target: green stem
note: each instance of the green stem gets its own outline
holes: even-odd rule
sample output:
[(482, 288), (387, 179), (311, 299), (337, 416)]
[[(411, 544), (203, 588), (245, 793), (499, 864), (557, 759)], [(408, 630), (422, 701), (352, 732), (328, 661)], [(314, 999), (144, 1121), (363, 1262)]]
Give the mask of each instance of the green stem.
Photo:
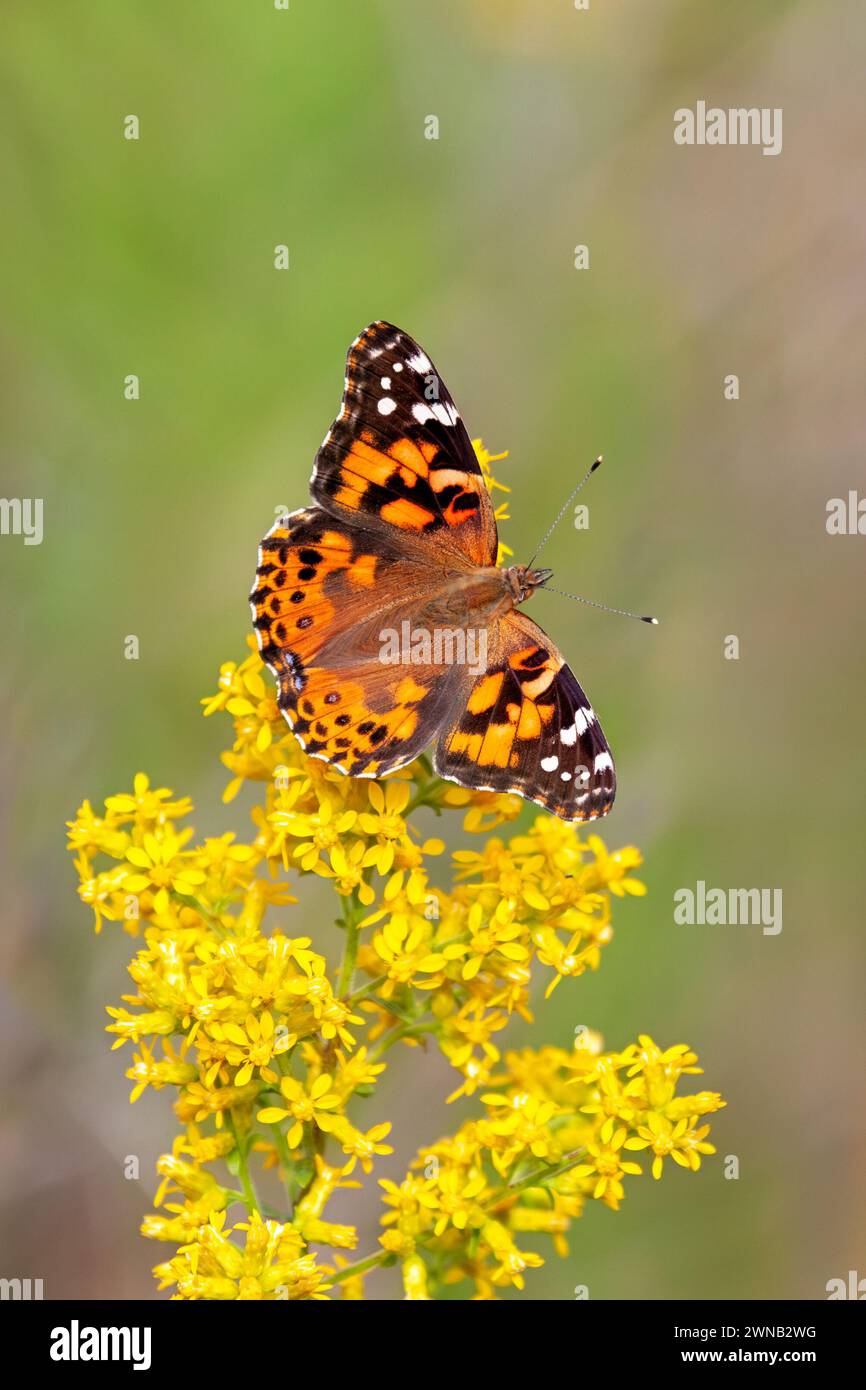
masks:
[(272, 1133), (277, 1150), (289, 1207), (290, 1217), (293, 1212), (294, 1195), (293, 1164), (285, 1133), (280, 1128), (279, 1124), (274, 1124), (269, 1127)]
[(330, 1276), (330, 1283), (335, 1284), (379, 1266), (386, 1260), (394, 1258), (390, 1251), (380, 1250), (350, 1265), (345, 1266)]
[(249, 1136), (246, 1142), (240, 1135), (234, 1112), (230, 1110), (227, 1117), (235, 1140), (235, 1146), (238, 1157), (238, 1176), (240, 1180), (243, 1193), (243, 1199), (250, 1212), (255, 1211), (261, 1215), (261, 1207), (248, 1166)]
[(377, 976), (343, 998), (345, 1003), (351, 1005), (373, 993), (383, 983), (383, 977)]
[(386, 1035), (379, 1047), (370, 1056), (370, 1062), (377, 1062), (395, 1043), (408, 1036), (421, 1036), (431, 1033), (436, 1026), (432, 1021), (420, 1022), (416, 1021), (406, 1023)]
[(354, 894), (347, 902), (343, 912), (342, 923), (346, 932), (346, 938), (340, 970), (337, 992), (338, 998), (351, 997), (351, 992), (357, 957), (360, 931), (358, 921), (358, 903)]
[(572, 1169), (582, 1160), (586, 1153), (586, 1148), (583, 1146), (573, 1151), (562, 1163), (555, 1167), (535, 1170), (518, 1181), (510, 1183), (494, 1202), (505, 1200), (530, 1187), (541, 1186)]
[(174, 890), (170, 890), (170, 897), (182, 904), (193, 908), (202, 918), (206, 920), (220, 940), (225, 940), (227, 935), (226, 931), (219, 919), (194, 896), (182, 894)]
[[(261, 1214), (267, 1217), (278, 1221), (284, 1225), (286, 1221), (286, 1215), (270, 1205), (265, 1203), (261, 1203)], [(234, 1200), (246, 1204), (247, 1200), (244, 1193), (233, 1189), (224, 1187), (222, 1190)]]

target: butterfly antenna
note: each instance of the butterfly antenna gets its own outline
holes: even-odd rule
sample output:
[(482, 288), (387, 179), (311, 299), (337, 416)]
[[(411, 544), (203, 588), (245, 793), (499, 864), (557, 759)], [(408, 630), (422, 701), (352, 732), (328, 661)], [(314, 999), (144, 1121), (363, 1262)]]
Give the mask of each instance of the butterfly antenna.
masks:
[(531, 568), (537, 556), (546, 544), (567, 510), (573, 499), (588, 480), (591, 475), (601, 464), (604, 456), (599, 455), (595, 460), (582, 478), (570, 493), (557, 516), (536, 548), (526, 568)]
[(550, 588), (545, 584), (543, 588), (545, 592), (553, 593), (580, 603), (597, 608), (604, 611), (639, 620), (652, 625), (659, 625), (659, 619), (655, 617), (620, 609), (560, 590)]

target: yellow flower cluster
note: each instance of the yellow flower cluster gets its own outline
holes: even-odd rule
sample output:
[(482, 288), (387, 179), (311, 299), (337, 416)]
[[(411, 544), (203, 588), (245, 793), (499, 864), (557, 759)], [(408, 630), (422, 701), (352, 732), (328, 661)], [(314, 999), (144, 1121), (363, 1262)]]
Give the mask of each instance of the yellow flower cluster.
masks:
[[(466, 1278), (480, 1299), (507, 1285), (522, 1287), (524, 1270), (542, 1261), (516, 1244), (522, 1233), (546, 1233), (564, 1253), (566, 1231), (588, 1198), (617, 1209), (625, 1177), (641, 1170), (629, 1154), (650, 1149), (655, 1177), (667, 1158), (694, 1170), (711, 1147), (699, 1119), (724, 1104), (713, 1092), (676, 1096), (677, 1080), (700, 1070), (687, 1047), (659, 1050), (647, 1036), (621, 1053), (602, 1054), (599, 1038), (586, 1034), (570, 1053), (550, 1047), (503, 1055), (497, 1040), (515, 1012), (528, 1020), (534, 971), (550, 993), (562, 980), (595, 968), (612, 937), (611, 900), (644, 894), (636, 848), (608, 852), (602, 841), (544, 813), (507, 839), (489, 833), (515, 820), (524, 804), (514, 797), (468, 791), (436, 778), (425, 757), (381, 782), (347, 778), (303, 753), (283, 721), (255, 651), (239, 664), (225, 663), (203, 713), (226, 712), (233, 724), (226, 803), (248, 785), (258, 789), (248, 831), (195, 841), (185, 821), (193, 805), (138, 773), (131, 792), (108, 798), (100, 815), (86, 801), (68, 828), (83, 900), (93, 910), (96, 930), (113, 921), (142, 942), (128, 969), (136, 990), (108, 1011), (115, 1048), (131, 1042), (132, 1101), (147, 1088), (174, 1087), (181, 1132), (158, 1166), (162, 1181), (142, 1234), (174, 1245), (177, 1253), (154, 1271), (178, 1299), (362, 1298), (365, 1273), (400, 1261), (406, 1298), (425, 1299)], [(396, 1043), (412, 1048), (430, 1040), (456, 1071), (452, 1098), (477, 1093), (484, 1114), (422, 1152), (401, 1184), (384, 1181), (384, 1232), (378, 1250), (355, 1262), (322, 1253), (356, 1248), (356, 1228), (326, 1219), (327, 1204), (390, 1150), (388, 1123), (363, 1127), (360, 1114)], [(325, 881), (334, 895), (344, 948), (332, 966), (308, 934), (287, 934), (299, 887), (312, 875)], [(417, 820), (460, 814), (465, 832), (487, 836), (479, 848), (454, 852), (450, 876), (442, 871), (443, 841), (419, 830)], [(263, 1199), (258, 1189), (277, 1176), (281, 1184), (278, 1207)], [(491, 456), (475, 445), (489, 483)], [(244, 1218), (231, 1225), (228, 1210), (241, 1205)]]
[(696, 1172), (704, 1155), (715, 1152), (699, 1119), (725, 1104), (715, 1092), (676, 1096), (677, 1081), (684, 1074), (700, 1073), (695, 1054), (680, 1045), (662, 1052), (647, 1035), (621, 1053), (603, 1054), (598, 1036), (586, 1033), (572, 1051), (551, 1047), (506, 1054), (494, 1089), (480, 1097), (487, 1114), (462, 1126), (456, 1134), (420, 1152), (402, 1184), (385, 1181), (384, 1248), (402, 1260), (406, 1297), (427, 1297), (424, 1251), (447, 1284), (472, 1279), (476, 1298), (490, 1299), (501, 1285), (523, 1286), (523, 1271), (544, 1263), (538, 1254), (518, 1248), (521, 1234), (545, 1234), (561, 1256), (569, 1253), (565, 1235), (587, 1200), (596, 1200), (616, 1211), (624, 1194), (623, 1179), (643, 1172), (630, 1153), (651, 1148), (653, 1176), (661, 1178), (665, 1157)]

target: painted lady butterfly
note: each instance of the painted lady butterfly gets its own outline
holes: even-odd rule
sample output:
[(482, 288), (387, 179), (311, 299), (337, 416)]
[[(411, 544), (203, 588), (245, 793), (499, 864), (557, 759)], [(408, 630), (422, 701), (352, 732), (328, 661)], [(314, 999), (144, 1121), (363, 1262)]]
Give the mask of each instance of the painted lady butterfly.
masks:
[(375, 322), (350, 345), (342, 406), (316, 457), (310, 488), (314, 505), (280, 518), (261, 543), (251, 604), (261, 655), (277, 678), (279, 706), (306, 752), (353, 776), (381, 776), (415, 759), (433, 739), (436, 773), (469, 788), (518, 794), (573, 822), (604, 817), (614, 802), (616, 770), (596, 716), (555, 644), (518, 608), (552, 573), (523, 566), (497, 568), (497, 527), (487, 487), (459, 412), (427, 354), (407, 334), (386, 322)]

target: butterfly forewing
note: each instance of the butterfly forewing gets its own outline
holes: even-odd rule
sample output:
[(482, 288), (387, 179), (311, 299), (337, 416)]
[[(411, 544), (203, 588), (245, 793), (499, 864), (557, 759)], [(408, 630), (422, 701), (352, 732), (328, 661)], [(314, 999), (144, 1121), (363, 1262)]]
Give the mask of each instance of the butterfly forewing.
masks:
[(311, 494), (323, 507), (355, 525), (385, 531), (393, 527), (405, 537), (434, 541), (441, 551), (465, 557), (466, 563), (478, 566), (495, 563), (497, 542), (494, 514), (474, 450), (455, 403), (426, 353), (411, 337), (388, 323), (378, 322), (369, 326), (349, 348), (341, 410), (319, 451), (311, 481)]

